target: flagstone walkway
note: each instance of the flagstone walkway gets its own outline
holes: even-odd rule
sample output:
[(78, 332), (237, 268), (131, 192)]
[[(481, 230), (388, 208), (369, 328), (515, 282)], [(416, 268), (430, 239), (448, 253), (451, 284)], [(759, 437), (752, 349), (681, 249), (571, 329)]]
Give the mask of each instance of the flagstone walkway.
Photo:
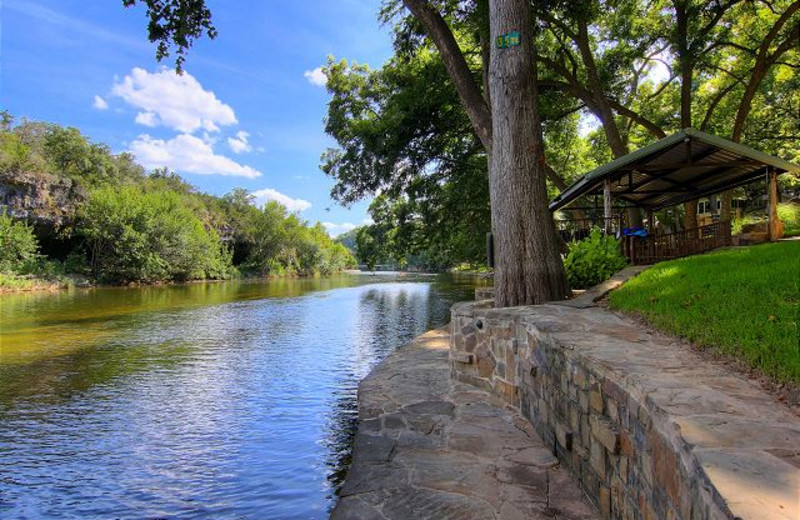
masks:
[(448, 359), (448, 332), (432, 331), (419, 337), (409, 345), (392, 354), (363, 381), (359, 388), (359, 406), (360, 426), (356, 437), (353, 460), (338, 503), (331, 516), (333, 520), (403, 519), (472, 520), (500, 519), (505, 520), (539, 519), (584, 520), (599, 518), (599, 514), (526, 421), (487, 393), (451, 380)]

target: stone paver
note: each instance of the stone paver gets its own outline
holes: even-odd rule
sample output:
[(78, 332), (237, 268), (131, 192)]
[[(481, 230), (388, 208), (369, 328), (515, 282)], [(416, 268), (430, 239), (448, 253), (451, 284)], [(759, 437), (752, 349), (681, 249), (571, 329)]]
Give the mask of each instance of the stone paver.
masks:
[(505, 520), (540, 519), (585, 520), (599, 518), (598, 513), (534, 431), (530, 424), (487, 393), (451, 380), (448, 361), (449, 335), (443, 331), (433, 331), (422, 336), (406, 347), (392, 354), (363, 381), (359, 388), (359, 427), (355, 442), (353, 461), (336, 507), (331, 515), (332, 520), (403, 519), (470, 520), (501, 519)]

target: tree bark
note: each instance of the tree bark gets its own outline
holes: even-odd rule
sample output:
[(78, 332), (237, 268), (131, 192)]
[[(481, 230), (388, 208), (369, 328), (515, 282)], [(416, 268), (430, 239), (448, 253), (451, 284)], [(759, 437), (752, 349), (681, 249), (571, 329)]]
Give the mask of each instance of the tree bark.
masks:
[(493, 231), (497, 258), (495, 274), (495, 305), (500, 307), (542, 303), (566, 298), (568, 290), (553, 219), (549, 211), (545, 180), (546, 176), (539, 113), (530, 7), (528, 0), (490, 0), (490, 32), (493, 42), (502, 34), (518, 30), (521, 36), (519, 45), (505, 48), (492, 45), (490, 60), (490, 96), (491, 102), (493, 147), (490, 159), (490, 192)]
[[(690, 128), (692, 124), (691, 104), (692, 100), (692, 85), (694, 62), (690, 54), (688, 38), (688, 19), (687, 6), (685, 0), (674, 0), (673, 5), (675, 10), (677, 42), (676, 46), (680, 80), (680, 123), (681, 129)], [(697, 199), (684, 203), (685, 218), (684, 229), (692, 229), (697, 227)]]
[(676, 17), (677, 47), (677, 56), (680, 72), (680, 116), (681, 128), (690, 128), (692, 125), (691, 104), (692, 98), (692, 84), (694, 61), (690, 51), (688, 39), (688, 19), (687, 6), (685, 0), (674, 1)]

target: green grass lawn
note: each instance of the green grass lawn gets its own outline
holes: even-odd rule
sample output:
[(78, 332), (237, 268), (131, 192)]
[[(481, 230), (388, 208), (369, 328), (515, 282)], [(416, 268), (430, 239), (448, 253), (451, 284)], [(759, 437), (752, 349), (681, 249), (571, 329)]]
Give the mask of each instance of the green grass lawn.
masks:
[(702, 347), (711, 347), (745, 361), (765, 374), (781, 381), (800, 383), (800, 338), (798, 328), (800, 309), (800, 240), (725, 250), (709, 254), (660, 263), (647, 270), (610, 295), (610, 307), (630, 313), (639, 313), (655, 327), (666, 332), (682, 336)]

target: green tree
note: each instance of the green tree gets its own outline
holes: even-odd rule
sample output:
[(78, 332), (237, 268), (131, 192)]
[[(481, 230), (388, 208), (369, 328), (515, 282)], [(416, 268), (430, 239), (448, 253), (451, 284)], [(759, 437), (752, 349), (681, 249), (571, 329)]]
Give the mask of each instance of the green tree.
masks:
[(372, 225), (359, 228), (356, 238), (357, 250), (358, 259), (366, 265), (371, 271), (378, 264), (382, 257), (381, 247), (382, 243), (375, 237), (376, 231)]
[(215, 232), (206, 229), (202, 223), (182, 202), (178, 194), (169, 191), (145, 192), (139, 187), (124, 186), (120, 188), (109, 187), (96, 189), (81, 214), (79, 232), (87, 241), (91, 265), (97, 278), (112, 281), (140, 281), (201, 279), (207, 277), (228, 277), (231, 272), (230, 257), (221, 245)]

